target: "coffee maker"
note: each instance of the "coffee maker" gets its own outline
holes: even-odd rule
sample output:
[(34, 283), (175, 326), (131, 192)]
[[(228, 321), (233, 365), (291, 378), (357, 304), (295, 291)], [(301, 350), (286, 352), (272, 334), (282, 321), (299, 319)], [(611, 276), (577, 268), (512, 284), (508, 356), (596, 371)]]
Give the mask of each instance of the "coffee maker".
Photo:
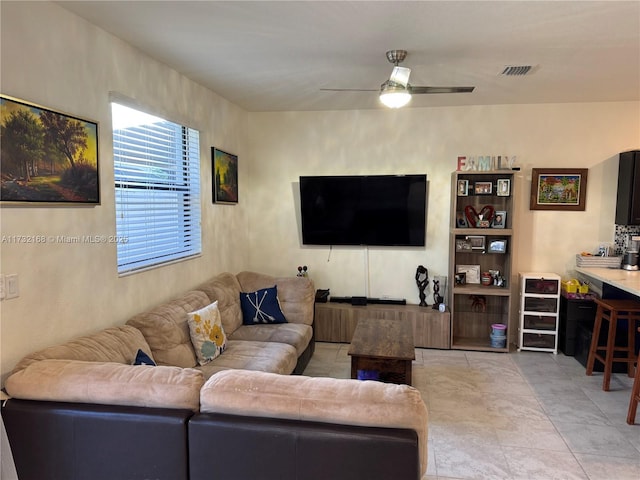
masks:
[(631, 271), (635, 271), (639, 270), (639, 258), (640, 240), (640, 236), (634, 236), (630, 235), (628, 245), (626, 250), (623, 254), (622, 263), (622, 269)]

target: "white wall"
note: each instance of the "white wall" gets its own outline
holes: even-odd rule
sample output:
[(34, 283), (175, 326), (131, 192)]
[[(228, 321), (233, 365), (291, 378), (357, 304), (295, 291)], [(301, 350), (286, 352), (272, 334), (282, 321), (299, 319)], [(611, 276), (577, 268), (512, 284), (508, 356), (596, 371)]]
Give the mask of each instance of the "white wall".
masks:
[[(212, 204), (210, 147), (214, 145), (246, 158), (247, 113), (206, 89), (56, 5), (45, 2), (1, 2), (1, 92), (5, 94), (99, 122), (99, 164), (101, 205), (93, 207), (3, 207), (0, 212), (1, 235), (107, 235), (115, 233), (112, 148), (109, 92), (114, 91), (156, 108), (155, 112), (177, 121), (183, 121), (200, 131), (202, 194), (203, 255), (199, 258), (121, 278), (117, 276), (115, 244), (1, 244), (0, 272), (19, 274), (20, 298), (1, 301), (1, 371), (4, 377), (21, 357), (33, 350), (126, 321), (129, 317), (178, 294), (221, 271), (237, 271), (247, 266), (247, 204), (224, 206)], [(240, 162), (240, 182), (249, 174), (248, 162)]]
[[(370, 295), (406, 298), (409, 303), (419, 303), (414, 277), (417, 265), (424, 264), (431, 275), (447, 275), (451, 171), (455, 171), (458, 155), (516, 155), (521, 170), (517, 187), (518, 208), (516, 222), (518, 229), (516, 271), (556, 272), (567, 277), (575, 264), (575, 254), (584, 250), (593, 251), (601, 241), (613, 242), (618, 152), (640, 147), (640, 104), (636, 102), (613, 103), (474, 106), (370, 111), (249, 113), (250, 156), (253, 160), (248, 195), (251, 206), (270, 206), (250, 209), (251, 263), (258, 270), (294, 273), (297, 265), (307, 265), (318, 288), (329, 288), (335, 296), (364, 295), (368, 267)], [(316, 247), (301, 246), (297, 185), (299, 175), (352, 174), (391, 174), (395, 173), (427, 173), (428, 179), (427, 246), (419, 249), (371, 248), (367, 253), (364, 248)], [(585, 212), (529, 211), (529, 197), (532, 167), (589, 167), (586, 206)]]

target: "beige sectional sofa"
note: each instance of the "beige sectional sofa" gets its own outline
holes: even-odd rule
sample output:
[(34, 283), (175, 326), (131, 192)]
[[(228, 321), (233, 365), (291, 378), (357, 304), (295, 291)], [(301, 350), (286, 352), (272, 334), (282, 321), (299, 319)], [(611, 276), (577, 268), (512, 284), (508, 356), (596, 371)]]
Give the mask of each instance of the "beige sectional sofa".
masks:
[[(1, 410), (21, 480), (73, 479), (156, 478), (195, 480), (211, 478), (212, 463), (243, 452), (230, 439), (235, 437), (241, 446), (259, 440), (291, 451), (271, 471), (257, 455), (227, 466), (227, 473), (217, 478), (313, 478), (312, 469), (323, 468), (323, 453), (341, 456), (332, 478), (355, 478), (352, 474), (381, 479), (388, 478), (385, 465), (373, 445), (407, 458), (406, 465), (389, 471), (412, 472), (396, 478), (416, 478), (426, 472), (426, 409), (418, 391), (412, 387), (342, 379), (312, 378), (289, 374), (302, 373), (314, 350), (313, 326), (314, 284), (305, 277), (279, 278), (252, 272), (222, 273), (174, 299), (129, 319), (125, 324), (33, 353), (20, 360), (4, 386), (11, 399)], [(199, 365), (190, 337), (188, 315), (216, 301), (227, 340), (226, 350), (209, 363)], [(277, 285), (279, 303), (288, 323), (243, 325), (239, 292), (249, 292)], [(139, 455), (113, 461), (105, 459), (104, 442), (125, 452), (135, 448)], [(132, 365), (139, 350), (146, 353), (158, 365)], [(218, 441), (219, 449), (207, 447), (214, 435), (223, 435)], [(341, 467), (350, 463), (360, 466), (357, 474)], [(308, 444), (312, 458), (298, 455)], [(302, 459), (311, 469), (305, 473), (299, 473)]]

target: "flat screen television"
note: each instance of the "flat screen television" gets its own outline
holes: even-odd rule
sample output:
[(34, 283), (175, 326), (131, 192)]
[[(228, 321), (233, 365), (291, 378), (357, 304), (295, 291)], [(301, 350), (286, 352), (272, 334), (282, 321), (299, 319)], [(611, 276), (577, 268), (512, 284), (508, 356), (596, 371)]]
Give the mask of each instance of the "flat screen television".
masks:
[(332, 176), (300, 176), (300, 192), (302, 235), (302, 243), (306, 245), (352, 245), (375, 246), (425, 246), (426, 200), (426, 174), (411, 175)]

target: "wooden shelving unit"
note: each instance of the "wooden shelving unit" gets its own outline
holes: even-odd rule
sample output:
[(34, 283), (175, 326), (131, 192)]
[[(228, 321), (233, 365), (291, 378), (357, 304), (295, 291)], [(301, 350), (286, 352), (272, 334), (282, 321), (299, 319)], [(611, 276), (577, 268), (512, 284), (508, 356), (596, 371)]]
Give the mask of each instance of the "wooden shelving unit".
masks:
[[(451, 349), (508, 352), (516, 337), (512, 313), (513, 297), (517, 282), (512, 266), (515, 243), (514, 218), (514, 192), (517, 186), (515, 174), (510, 170), (500, 171), (457, 171), (452, 174), (449, 273), (449, 306), (451, 313)], [(464, 270), (473, 265), (480, 274), (499, 270), (498, 278), (502, 279), (503, 286), (487, 286), (477, 283), (456, 284), (456, 275), (461, 268)], [(488, 205), (492, 206), (495, 212), (505, 212), (500, 228), (475, 226), (470, 225), (465, 214), (465, 209), (479, 213)], [(491, 347), (491, 325), (497, 323), (507, 325), (507, 341), (504, 348)], [(491, 193), (481, 193), (473, 188), (477, 185), (491, 185)], [(506, 182), (509, 190), (502, 189)]]

